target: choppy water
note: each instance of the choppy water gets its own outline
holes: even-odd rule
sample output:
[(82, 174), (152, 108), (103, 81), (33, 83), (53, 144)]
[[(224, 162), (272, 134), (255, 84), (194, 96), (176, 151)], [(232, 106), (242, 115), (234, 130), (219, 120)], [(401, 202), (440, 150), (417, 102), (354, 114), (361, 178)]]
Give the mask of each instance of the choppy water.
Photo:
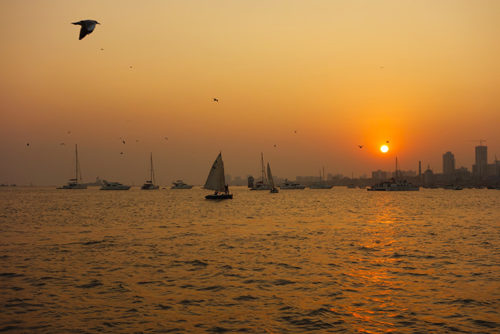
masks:
[(358, 332), (375, 333), (386, 332), (409, 333), (450, 332), (499, 333), (500, 326), (500, 190), (422, 190), (418, 192), (386, 193), (340, 188), (329, 190), (283, 191), (277, 194), (234, 188), (235, 200), (220, 202), (205, 201), (201, 189), (179, 190), (104, 192), (93, 189), (78, 191), (32, 188), (0, 189), (0, 331), (48, 333), (185, 333), (224, 332), (249, 333)]

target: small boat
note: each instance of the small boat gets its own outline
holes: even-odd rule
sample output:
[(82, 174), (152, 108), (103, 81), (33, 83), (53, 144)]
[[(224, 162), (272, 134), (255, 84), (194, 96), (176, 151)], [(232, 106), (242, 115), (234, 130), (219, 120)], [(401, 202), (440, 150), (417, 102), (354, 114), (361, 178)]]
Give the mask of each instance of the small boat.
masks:
[(323, 167), (323, 172), (320, 171), (319, 182), (314, 183), (309, 186), (310, 189), (329, 189), (333, 188), (333, 185), (329, 185), (324, 181), (326, 181), (324, 169)]
[(217, 200), (232, 199), (233, 195), (229, 193), (229, 189), (227, 184), (225, 182), (224, 166), (222, 158), (221, 153), (219, 153), (210, 170), (206, 181), (203, 189), (215, 190), (215, 193), (211, 195), (206, 195), (205, 198), (211, 200)]
[(87, 185), (82, 183), (81, 182), (82, 176), (81, 178), (81, 173), (79, 164), (78, 155), (77, 145), (75, 143), (75, 177), (70, 179), (69, 180), (67, 184), (57, 188), (58, 189), (87, 189)]
[(369, 191), (418, 191), (420, 186), (416, 186), (410, 183), (405, 180), (397, 180), (393, 178), (392, 177), (389, 181), (381, 182), (383, 183), (376, 184), (367, 189)]
[(158, 190), (159, 188), (159, 186), (155, 184), (155, 177), (153, 165), (152, 153), (151, 152), (150, 159), (150, 179), (145, 181), (141, 188), (143, 190)]
[(284, 183), (280, 185), (280, 189), (283, 190), (292, 190), (301, 189), (305, 189), (305, 186), (297, 183), (291, 182), (290, 182), (287, 180), (286, 179)]
[(271, 190), (272, 188), (270, 184), (269, 185), (269, 180), (267, 179), (265, 170), (264, 166), (263, 153), (261, 153), (261, 180), (256, 182), (250, 189), (251, 190)]
[(267, 176), (270, 186), (271, 186), (270, 193), (278, 193), (279, 191), (275, 186), (271, 171), (270, 165), (271, 164), (267, 163)]
[(419, 186), (414, 185), (410, 183), (405, 180), (398, 179), (399, 173), (397, 156), (395, 162), (395, 176), (389, 180), (372, 186), (366, 189), (368, 191), (419, 191)]
[(194, 186), (184, 183), (182, 180), (178, 180), (174, 182), (173, 181), (171, 188), (172, 189), (190, 189)]
[(109, 182), (105, 180), (103, 180), (103, 186), (99, 189), (102, 190), (129, 190), (130, 188), (130, 186), (121, 184), (122, 183), (116, 182)]

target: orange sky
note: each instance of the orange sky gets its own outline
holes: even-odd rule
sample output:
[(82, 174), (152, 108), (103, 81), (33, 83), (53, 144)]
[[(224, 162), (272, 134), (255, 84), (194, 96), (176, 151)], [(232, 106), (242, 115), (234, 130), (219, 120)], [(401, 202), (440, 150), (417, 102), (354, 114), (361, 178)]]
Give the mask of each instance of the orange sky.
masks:
[[(0, 3), (0, 15), (4, 28), (0, 30), (1, 51), (0, 56), (0, 183), (63, 184), (70, 175), (73, 145), (79, 143), (84, 178), (89, 181), (97, 176), (111, 180), (140, 183), (146, 177), (148, 152), (153, 152), (160, 181), (164, 184), (178, 178), (194, 183), (202, 183), (218, 151), (222, 150), (227, 173), (233, 175), (258, 174), (261, 150), (278, 176), (315, 175), (323, 165), (328, 172), (360, 175), (376, 169), (392, 169), (396, 153), (403, 169), (417, 169), (418, 160), (440, 172), (442, 154), (450, 149), (455, 155), (458, 165), (470, 168), (474, 158), (475, 139), (486, 138), (491, 162), (500, 151), (500, 42), (500, 1), (403, 1), (266, 0), (240, 1), (129, 1), (5, 0)], [(92, 34), (78, 41), (78, 27), (69, 23), (89, 18), (102, 22)], [(389, 139), (391, 151), (384, 157), (377, 148)], [(218, 104), (211, 101), (214, 96), (221, 100)]]

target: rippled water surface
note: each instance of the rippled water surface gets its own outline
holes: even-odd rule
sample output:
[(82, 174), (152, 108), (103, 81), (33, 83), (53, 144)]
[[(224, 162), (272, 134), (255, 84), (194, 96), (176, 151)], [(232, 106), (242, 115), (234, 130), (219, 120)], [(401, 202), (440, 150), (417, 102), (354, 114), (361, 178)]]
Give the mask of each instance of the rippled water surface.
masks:
[(201, 189), (179, 190), (105, 192), (97, 190), (59, 190), (44, 188), (5, 188), (0, 190), (0, 331), (48, 333), (186, 333), (223, 332), (250, 333), (357, 332), (376, 333), (385, 332), (408, 333), (449, 332), (500, 333), (500, 190), (422, 190), (418, 192), (385, 193), (339, 187), (328, 190), (281, 191), (278, 195), (233, 187), (234, 201), (208, 202), (203, 197), (207, 192)]

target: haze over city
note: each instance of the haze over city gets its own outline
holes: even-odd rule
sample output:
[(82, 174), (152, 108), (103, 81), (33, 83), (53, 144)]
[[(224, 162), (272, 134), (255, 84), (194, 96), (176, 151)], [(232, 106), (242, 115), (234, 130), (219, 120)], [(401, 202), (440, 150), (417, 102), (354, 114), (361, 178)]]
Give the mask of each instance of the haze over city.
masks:
[[(377, 169), (392, 170), (396, 154), (402, 169), (417, 169), (418, 161), (440, 171), (443, 152), (454, 152), (457, 167), (474, 164), (474, 147), (485, 138), (490, 160), (500, 155), (499, 112), (500, 60), (500, 1), (488, 1), (149, 1), (137, 7), (137, 1), (1, 1), (0, 16), (5, 28), (0, 31), (2, 43), (0, 93), (0, 182), (23, 184), (63, 184), (73, 173), (74, 145), (78, 144), (84, 180), (91, 181), (97, 177), (140, 184), (147, 174), (149, 153), (153, 152), (158, 180), (164, 184), (178, 178), (201, 185), (217, 153), (222, 150), (227, 173), (234, 176), (260, 173), (260, 152), (273, 164), (273, 171), (277, 176), (316, 175), (323, 165), (328, 173), (360, 176)], [(70, 23), (85, 18), (96, 19), (101, 23), (90, 36), (78, 41), (79, 29)], [(378, 148), (388, 141), (389, 151), (384, 155)]]

